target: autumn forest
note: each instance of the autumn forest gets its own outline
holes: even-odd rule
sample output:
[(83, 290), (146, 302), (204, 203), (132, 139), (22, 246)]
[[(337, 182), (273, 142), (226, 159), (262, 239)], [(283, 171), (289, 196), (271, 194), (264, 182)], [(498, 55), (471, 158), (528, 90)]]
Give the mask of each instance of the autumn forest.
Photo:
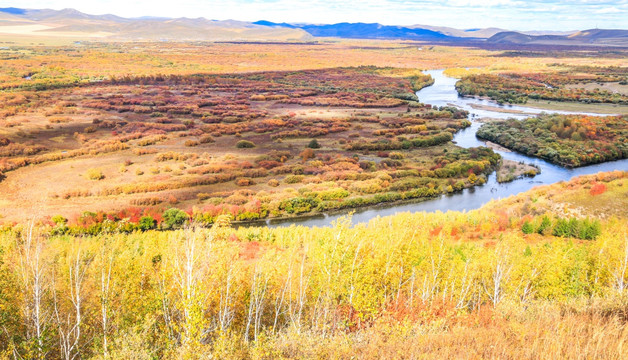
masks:
[(628, 75), (626, 47), (503, 46), (436, 41), (326, 37), (264, 41), (116, 41), (104, 39), (79, 40), (0, 36), (0, 359), (370, 359), (620, 359), (628, 357)]

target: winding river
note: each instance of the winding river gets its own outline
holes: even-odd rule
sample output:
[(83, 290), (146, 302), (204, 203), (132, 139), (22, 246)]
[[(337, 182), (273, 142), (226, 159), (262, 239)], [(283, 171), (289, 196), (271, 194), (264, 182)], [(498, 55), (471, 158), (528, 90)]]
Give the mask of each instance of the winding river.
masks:
[[(405, 204), (383, 204), (374, 208), (356, 209), (352, 219), (353, 223), (367, 222), (371, 219), (380, 216), (392, 215), (399, 212), (412, 212), (425, 211), (429, 212), (454, 210), (455, 211), (466, 211), (479, 208), (491, 200), (506, 197), (526, 191), (535, 186), (568, 180), (577, 176), (615, 170), (628, 171), (628, 159), (603, 163), (571, 169), (561, 167), (542, 160), (514, 152), (496, 151), (505, 159), (535, 164), (542, 172), (534, 178), (524, 178), (501, 184), (497, 182), (495, 173), (491, 174), (484, 185), (466, 189), (461, 192), (447, 195), (425, 201)], [(469, 119), (473, 125), (455, 134), (453, 141), (459, 146), (466, 148), (484, 146), (484, 142), (476, 138), (475, 134), (482, 124), (475, 120), (483, 117), (500, 118), (516, 118), (520, 119), (544, 112), (542, 110), (512, 105), (503, 106), (488, 100), (460, 97), (455, 88), (456, 79), (445, 76), (442, 70), (432, 70), (426, 72), (435, 79), (434, 84), (417, 92), (420, 102), (437, 106), (455, 106), (470, 112)], [(345, 215), (348, 211), (331, 215), (322, 214), (303, 218), (267, 220), (266, 224), (271, 227), (295, 224), (307, 226), (327, 226), (340, 217)], [(480, 108), (476, 106), (498, 108), (502, 111)], [(559, 113), (569, 114), (569, 112), (555, 111)], [(508, 111), (514, 111), (523, 113), (513, 113)]]

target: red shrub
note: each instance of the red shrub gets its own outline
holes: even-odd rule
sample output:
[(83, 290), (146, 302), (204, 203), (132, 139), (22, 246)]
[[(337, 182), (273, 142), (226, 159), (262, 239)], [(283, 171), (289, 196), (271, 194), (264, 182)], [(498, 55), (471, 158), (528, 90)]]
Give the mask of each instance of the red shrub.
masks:
[(590, 195), (593, 196), (599, 195), (604, 193), (607, 189), (606, 185), (603, 183), (596, 183), (591, 187), (590, 191)]

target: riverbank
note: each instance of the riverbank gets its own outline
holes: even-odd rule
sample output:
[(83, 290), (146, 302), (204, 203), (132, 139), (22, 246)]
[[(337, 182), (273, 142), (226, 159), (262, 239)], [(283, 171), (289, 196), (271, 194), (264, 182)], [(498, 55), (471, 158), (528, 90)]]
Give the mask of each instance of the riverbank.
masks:
[(480, 110), (484, 110), (497, 112), (509, 114), (525, 115), (534, 116), (535, 114), (536, 113), (529, 112), (525, 112), (520, 110), (510, 109), (498, 106), (487, 105), (479, 104), (472, 104), (470, 105), (473, 109)]
[(628, 130), (628, 116), (600, 116), (578, 115), (545, 114), (533, 119), (517, 120), (512, 119), (499, 122), (484, 123), (478, 130), (476, 136), (482, 139), (489, 140), (509, 149), (547, 160), (555, 164), (570, 167), (577, 167), (627, 158), (628, 148), (624, 138)]
[[(494, 357), (525, 358), (531, 350), (521, 348), (521, 339), (529, 339), (536, 358), (549, 358), (561, 345), (570, 358), (600, 355), (618, 349), (616, 359), (625, 354), (621, 345), (628, 341), (628, 326), (618, 327), (625, 305), (616, 293), (616, 274), (620, 275), (625, 243), (618, 235), (628, 226), (625, 214), (600, 213), (599, 203), (625, 210), (628, 200), (625, 173), (609, 173), (539, 188), (468, 213), (403, 213), (351, 227), (350, 216), (325, 229), (293, 226), (276, 229), (261, 227), (233, 229), (226, 220), (208, 230), (183, 224), (175, 231), (137, 231), (127, 234), (84, 236), (32, 236), (22, 227), (0, 232), (0, 281), (3, 285), (0, 300), (5, 321), (0, 337), (0, 352), (16, 343), (28, 351), (30, 343), (23, 340), (27, 335), (28, 312), (23, 311), (23, 298), (34, 290), (23, 287), (24, 271), (20, 263), (29, 264), (35, 255), (43, 272), (46, 292), (41, 307), (73, 315), (69, 294), (80, 296), (86, 359), (99, 356), (92, 344), (107, 343), (112, 358), (129, 358), (128, 354), (154, 354), (158, 358), (172, 358), (193, 352), (207, 358), (255, 358), (262, 350), (272, 358), (291, 353), (290, 358), (333, 358), (343, 351), (341, 358), (364, 358), (364, 343), (374, 349), (373, 356), (411, 352), (416, 359), (431, 351), (434, 358), (453, 358), (464, 344), (465, 355), (473, 348), (473, 358)], [(213, 346), (200, 341), (194, 347), (164, 348), (189, 322), (182, 314), (189, 308), (197, 324), (219, 324), (202, 336)], [(500, 279), (500, 298), (486, 291), (482, 284), (493, 284), (496, 260), (512, 275)], [(99, 330), (103, 312), (115, 327), (107, 333)], [(53, 341), (66, 327), (50, 326)], [(604, 188), (593, 195), (587, 187), (594, 182)], [(258, 340), (242, 341), (258, 329)], [(534, 289), (522, 297), (521, 284)], [(582, 217), (566, 216), (566, 210), (578, 212)], [(227, 330), (219, 329), (224, 316)], [(176, 316), (165, 318), (163, 309)], [(600, 339), (590, 339), (594, 330)], [(570, 344), (567, 353), (562, 344)]]
[(496, 143), (490, 141), (486, 141), (486, 147), (487, 147), (496, 151), (503, 152), (511, 152), (513, 151)]
[(560, 102), (552, 101), (528, 100), (525, 105), (533, 108), (551, 111), (562, 111), (579, 112), (594, 113), (602, 115), (604, 114), (613, 115), (615, 114), (624, 115), (628, 114), (628, 106), (603, 103), (592, 104), (588, 104), (573, 102)]
[[(484, 110), (508, 114), (536, 116), (540, 112), (537, 110), (544, 110), (548, 112), (573, 112), (605, 115), (628, 114), (628, 106), (605, 103), (593, 103), (589, 104), (585, 103), (535, 100), (530, 99), (524, 104), (507, 104), (501, 105), (493, 102), (490, 98), (473, 96), (463, 96), (467, 98), (489, 103), (490, 104), (480, 103), (475, 103), (468, 105), (475, 110)], [(528, 111), (522, 110), (523, 107), (528, 108)], [(455, 104), (450, 105), (455, 106)]]
[[(493, 146), (494, 151), (502, 156), (503, 160), (510, 160), (516, 163), (532, 164), (541, 170), (533, 179), (524, 176), (509, 182), (499, 182), (495, 171), (487, 176), (485, 184), (464, 189), (460, 192), (448, 193), (427, 199), (380, 203), (376, 205), (332, 211), (327, 210), (317, 214), (310, 213), (302, 214), (297, 217), (266, 219), (256, 222), (254, 226), (280, 227), (292, 225), (315, 226), (322, 227), (329, 226), (337, 220), (349, 213), (354, 214), (351, 218), (353, 223), (364, 223), (376, 217), (392, 215), (401, 212), (467, 211), (479, 208), (490, 201), (525, 192), (538, 185), (567, 181), (578, 176), (618, 170), (628, 171), (628, 160), (620, 160), (574, 168), (567, 168), (517, 152), (507, 151)], [(481, 100), (459, 97), (454, 87), (455, 79), (448, 78), (439, 71), (427, 71), (435, 80), (434, 84), (417, 92), (421, 102), (435, 106), (453, 106), (470, 111), (468, 118), (472, 125), (455, 133), (452, 143), (463, 148), (469, 148), (481, 146), (492, 146), (476, 138), (477, 131), (485, 119), (502, 120), (513, 117), (523, 118), (527, 115), (516, 115), (495, 111), (473, 109), (470, 105)], [(454, 145), (447, 145), (449, 152), (453, 149)]]
[[(496, 173), (489, 174), (486, 184), (466, 189), (461, 192), (449, 194), (419, 202), (415, 201), (407, 204), (381, 204), (372, 208), (352, 209), (352, 223), (364, 223), (376, 217), (392, 215), (402, 212), (425, 212), (468, 211), (479, 208), (488, 202), (519, 194), (539, 185), (568, 181), (574, 177), (618, 170), (628, 171), (628, 160), (618, 160), (575, 168), (567, 168), (520, 153), (493, 147), (494, 151), (500, 154), (503, 159), (536, 166), (541, 171), (533, 178), (521, 177), (509, 182), (498, 182)], [(453, 142), (458, 146), (465, 148), (490, 145), (476, 137), (476, 133), (483, 122), (500, 121), (513, 117), (521, 119), (529, 116), (479, 109), (474, 109), (471, 105), (476, 103), (485, 105), (489, 102), (459, 96), (455, 88), (456, 79), (445, 76), (442, 70), (432, 70), (425, 72), (435, 79), (434, 84), (421, 90), (417, 94), (421, 102), (435, 106), (454, 106), (469, 111), (469, 119), (473, 124), (469, 127), (458, 131), (454, 136)], [(349, 212), (342, 211), (336, 214), (322, 215), (316, 218), (307, 218), (302, 221), (289, 220), (285, 221), (274, 220), (267, 226), (274, 227), (296, 224), (307, 226), (328, 226)], [(496, 102), (493, 107), (502, 110)], [(529, 109), (533, 112), (539, 109)]]

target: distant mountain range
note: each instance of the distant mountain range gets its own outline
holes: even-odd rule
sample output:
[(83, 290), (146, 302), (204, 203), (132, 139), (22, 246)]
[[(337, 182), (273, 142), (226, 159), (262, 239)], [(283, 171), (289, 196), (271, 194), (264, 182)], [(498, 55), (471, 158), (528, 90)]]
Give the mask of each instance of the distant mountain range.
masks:
[(586, 45), (609, 46), (620, 46), (624, 47), (628, 46), (628, 30), (623, 30), (592, 29), (590, 30), (579, 31), (566, 35), (533, 35), (516, 32), (501, 32), (494, 35), (486, 40), (490, 43), (513, 44), (546, 45)]
[(0, 8), (0, 34), (5, 33), (13, 34), (17, 36), (64, 37), (80, 40), (88, 40), (157, 41), (280, 41), (300, 41), (311, 40), (312, 36), (304, 30), (263, 26), (245, 22), (228, 20), (224, 21), (209, 20), (204, 18), (154, 18), (150, 17), (133, 19), (120, 17), (113, 15), (88, 15), (73, 9), (55, 10), (40, 10), (9, 8)]
[(368, 23), (311, 24), (277, 23), (262, 20), (254, 22), (248, 22), (229, 20), (221, 21), (202, 18), (163, 18), (155, 17), (125, 18), (114, 15), (89, 15), (73, 9), (56, 10), (42, 9), (0, 8), (0, 34), (12, 34), (16, 36), (47, 36), (66, 37), (74, 39), (91, 39), (133, 41), (152, 41), (156, 40), (173, 41), (312, 41), (322, 37), (330, 37), (354, 39), (394, 39), (423, 41), (439, 43), (460, 43), (498, 45), (532, 45), (601, 46), (628, 47), (628, 30), (610, 30), (598, 29), (565, 32), (545, 31), (518, 32), (495, 28), (473, 29), (459, 29), (426, 25), (396, 26)]
[(378, 39), (398, 39), (421, 40), (454, 40), (455, 38), (441, 32), (419, 27), (415, 27), (391, 26), (374, 23), (343, 23), (319, 25), (305, 24), (301, 25), (297, 25), (282, 23), (274, 23), (267, 21), (258, 21), (253, 24), (276, 28), (282, 28), (301, 29), (315, 37), (333, 37), (359, 39), (361, 38)]

